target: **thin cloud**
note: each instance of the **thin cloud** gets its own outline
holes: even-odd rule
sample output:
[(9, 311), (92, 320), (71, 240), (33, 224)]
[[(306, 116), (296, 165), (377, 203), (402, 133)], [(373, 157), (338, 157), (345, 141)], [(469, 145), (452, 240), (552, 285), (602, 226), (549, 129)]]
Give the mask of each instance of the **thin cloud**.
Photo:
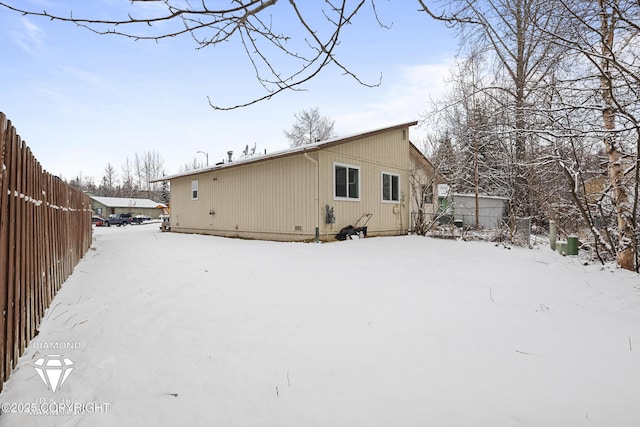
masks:
[[(367, 128), (373, 129), (381, 126), (399, 123), (414, 119), (419, 121), (429, 107), (432, 99), (436, 99), (444, 94), (446, 88), (445, 77), (449, 72), (453, 59), (436, 64), (424, 64), (398, 67), (392, 78), (395, 80), (382, 91), (375, 101), (361, 107), (358, 111), (335, 116), (336, 122), (345, 133), (363, 130), (363, 124), (368, 124)], [(424, 125), (419, 125), (417, 129), (413, 129), (414, 139), (420, 138), (425, 132)]]
[(46, 33), (38, 26), (25, 17), (21, 17), (18, 21), (19, 28), (12, 30), (11, 35), (15, 43), (21, 48), (31, 54), (36, 53), (43, 50), (44, 46), (44, 40)]
[(107, 77), (102, 75), (98, 72), (90, 71), (78, 67), (70, 66), (65, 66), (61, 69), (66, 75), (73, 76), (77, 81), (81, 81), (90, 87), (96, 87), (105, 88), (111, 90), (117, 90), (117, 87)]

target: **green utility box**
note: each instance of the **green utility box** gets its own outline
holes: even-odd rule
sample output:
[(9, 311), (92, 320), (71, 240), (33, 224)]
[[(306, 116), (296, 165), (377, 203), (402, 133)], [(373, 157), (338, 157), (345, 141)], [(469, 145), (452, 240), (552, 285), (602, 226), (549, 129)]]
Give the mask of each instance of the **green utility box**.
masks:
[(578, 255), (578, 237), (576, 236), (571, 236), (567, 238), (566, 254), (569, 255)]

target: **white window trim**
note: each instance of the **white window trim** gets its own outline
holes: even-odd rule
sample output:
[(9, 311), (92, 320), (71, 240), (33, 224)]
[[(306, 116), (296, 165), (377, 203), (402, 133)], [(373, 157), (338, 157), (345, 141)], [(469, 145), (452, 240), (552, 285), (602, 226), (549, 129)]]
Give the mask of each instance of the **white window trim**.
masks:
[[(332, 171), (333, 177), (333, 196), (334, 200), (360, 202), (362, 176), (361, 172), (361, 168), (358, 166), (347, 164), (342, 163), (334, 162)], [(336, 166), (344, 167), (352, 169), (356, 169), (358, 172), (358, 197), (356, 198), (344, 197), (340, 196), (340, 197), (336, 195)], [(348, 190), (348, 181), (347, 183), (347, 192)], [(348, 171), (347, 173), (347, 181), (348, 179)]]
[[(401, 195), (401, 179), (400, 174), (390, 172), (382, 171), (380, 177), (380, 185), (381, 183), (380, 191), (380, 195), (382, 203), (387, 203), (396, 204), (400, 203)], [(384, 200), (384, 175), (394, 176), (398, 178), (398, 193), (397, 191), (398, 200)]]
[[(199, 196), (199, 181), (196, 179), (191, 181), (191, 200), (198, 200)], [(194, 190), (196, 194), (194, 198)], [(194, 185), (195, 183), (195, 187)]]

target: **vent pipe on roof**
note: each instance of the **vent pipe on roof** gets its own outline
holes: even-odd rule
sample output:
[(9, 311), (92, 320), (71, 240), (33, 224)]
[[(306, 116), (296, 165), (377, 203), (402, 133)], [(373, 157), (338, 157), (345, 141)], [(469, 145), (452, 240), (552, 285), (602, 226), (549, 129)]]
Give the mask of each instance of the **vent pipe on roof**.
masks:
[(232, 158), (233, 154), (233, 150), (232, 152), (231, 150), (227, 152), (228, 157), (228, 161), (230, 164), (233, 160)]

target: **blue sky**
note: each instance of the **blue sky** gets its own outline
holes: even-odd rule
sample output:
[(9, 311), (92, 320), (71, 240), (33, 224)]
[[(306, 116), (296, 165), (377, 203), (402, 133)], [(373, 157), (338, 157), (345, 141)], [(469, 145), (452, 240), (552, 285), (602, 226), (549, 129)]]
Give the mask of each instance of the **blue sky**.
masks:
[[(198, 156), (197, 151), (208, 152), (210, 163), (221, 160), (229, 149), (239, 154), (245, 146), (257, 144), (258, 151), (273, 151), (289, 147), (283, 132), (294, 124), (294, 113), (319, 106), (321, 114), (335, 120), (335, 132), (340, 136), (419, 119), (430, 106), (430, 97), (438, 98), (444, 90), (443, 80), (453, 60), (456, 44), (453, 32), (417, 11), (417, 1), (377, 1), (379, 18), (392, 29), (380, 29), (369, 7), (361, 11), (345, 33), (337, 52), (340, 59), (365, 82), (376, 82), (382, 74), (382, 85), (375, 88), (363, 87), (334, 67), (327, 68), (300, 91), (283, 93), (259, 104), (232, 111), (215, 111), (208, 105), (207, 96), (224, 106), (241, 103), (266, 94), (257, 82), (239, 43), (197, 50), (194, 42), (188, 37), (153, 42), (98, 35), (73, 25), (24, 16), (0, 8), (0, 110), (6, 114), (46, 170), (68, 180), (80, 174), (99, 182), (109, 162), (119, 171), (126, 158), (154, 149), (164, 158), (166, 174), (176, 173), (181, 166)], [(96, 16), (127, 11), (129, 0), (56, 1), (49, 0), (23, 0), (12, 4), (53, 13)], [(289, 32), (289, 19), (276, 20), (281, 32)], [(413, 128), (412, 140), (419, 140), (425, 131)], [(293, 31), (292, 42), (300, 42)]]

